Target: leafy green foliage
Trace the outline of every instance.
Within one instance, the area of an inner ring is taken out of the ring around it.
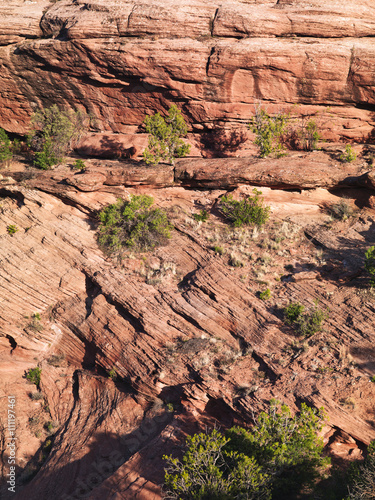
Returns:
[[[259,297],[261,300],[265,301],[271,298],[271,292],[269,288],[268,288],[262,292],[260,292]]]
[[[146,130],[146,132],[150,134],[148,146],[144,151],[143,156],[146,163],[156,165],[162,160],[174,163],[175,158],[185,157],[190,152],[190,145],[184,143],[184,141],[180,138],[186,136],[187,132],[187,126],[181,113],[177,106],[173,105],[169,110],[167,115],[164,119],[159,112],[152,116],[147,116],[144,122]]]
[[[86,166],[83,160],[79,159],[77,159],[73,165],[73,169],[74,168],[78,170],[82,170],[86,168]]]
[[[120,199],[114,204],[109,205],[99,213],[100,225],[99,243],[108,249],[111,253],[119,253],[125,247],[137,250],[144,251],[152,249],[156,246],[166,243],[171,236],[171,231],[173,227],[169,222],[165,211],[158,208],[152,208],[153,200],[152,196],[142,195],[134,196],[128,201]]]
[[[42,370],[38,367],[34,367],[36,368],[30,368],[27,373],[26,375],[26,379],[30,382],[34,384],[38,387],[39,387],[41,375]]]
[[[81,137],[84,131],[88,128],[89,118],[83,111],[64,110],[60,110],[56,104],[48,108],[37,111],[33,116],[31,121],[32,125],[32,129],[28,135],[28,144],[35,152],[34,166],[44,169],[49,169],[63,160],[65,154],[72,149],[74,145]]]
[[[9,235],[14,236],[12,235],[19,231],[18,227],[16,225],[12,224],[11,224],[7,226],[7,231]]]
[[[375,246],[371,246],[365,253],[365,262],[364,266],[366,271],[369,273],[370,277],[370,286],[373,287],[375,286]]]
[[[210,214],[205,209],[201,209],[199,214],[193,214],[193,217],[196,221],[205,222],[208,220]]]
[[[316,304],[309,311],[305,311],[305,307],[297,302],[298,303],[290,303],[284,310],[284,317],[287,324],[292,324],[299,334],[305,337],[309,337],[322,330],[322,324],[328,317],[328,312],[319,309]]]
[[[253,190],[254,196],[250,196],[240,201],[234,200],[232,195],[222,196],[219,207],[225,218],[232,222],[235,227],[239,227],[243,225],[256,225],[260,226],[266,223],[269,217],[270,211],[270,207],[264,206],[262,197],[261,199],[261,192],[254,188]]]
[[[256,108],[254,117],[250,121],[249,126],[250,130],[256,135],[255,142],[259,149],[259,155],[261,158],[274,154],[278,157],[284,155],[284,149],[281,140],[282,135],[285,133],[289,119],[289,115],[283,113],[279,113],[273,116],[268,114],[259,104]]]
[[[351,145],[349,144],[348,143],[345,147],[345,152],[344,152],[340,155],[340,159],[344,162],[346,162],[348,163],[356,160],[356,154]]]
[[[2,163],[6,165],[7,166],[10,162],[12,158],[13,154],[11,146],[11,142],[6,133],[1,127],[0,129],[0,163]]]
[[[108,377],[112,379],[112,380],[116,380],[117,378],[117,373],[115,369],[116,368],[112,368],[108,373]]]
[[[262,474],[261,469],[254,459],[236,451],[230,451],[225,448],[230,440],[215,429],[209,434],[200,433],[187,438],[187,450],[181,462],[171,456],[163,456],[168,465],[165,470],[165,486],[167,490],[166,498],[172,499],[201,500],[222,500],[234,498],[261,499],[271,499],[268,487],[270,479],[266,474]]]
[[[305,309],[303,305],[298,302],[291,302],[284,310],[284,317],[285,321],[287,324],[291,324],[295,323],[300,316],[301,316]]]
[[[300,133],[302,145],[304,150],[311,151],[317,149],[317,142],[321,139],[321,135],[319,132],[317,122],[313,119],[309,119],[302,129]]]
[[[323,409],[317,411],[302,404],[300,414],[292,417],[289,407],[271,399],[269,411],[260,413],[256,424],[250,431],[236,426],[229,430],[224,436],[215,429],[208,435],[201,433],[187,439],[187,450],[181,461],[170,456],[164,458],[168,464],[165,470],[165,486],[167,490],[167,498],[174,499],[225,500],[245,498],[250,499],[291,499],[305,488],[311,486],[320,468],[328,464],[330,460],[322,458],[323,442],[316,434],[321,430],[324,417]]]

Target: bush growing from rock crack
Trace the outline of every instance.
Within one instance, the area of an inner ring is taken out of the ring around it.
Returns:
[[[165,211],[158,208],[152,208],[153,200],[152,196],[142,195],[133,195],[129,201],[120,199],[115,203],[108,206],[99,213],[100,224],[99,231],[99,243],[105,247],[111,252],[120,253],[123,248],[132,248],[136,250],[145,251],[166,243],[171,236],[171,231],[173,227],[169,222]]]
[[[38,388],[39,387],[41,375],[42,370],[38,367],[34,367],[36,368],[30,368],[27,373],[26,375],[26,379],[30,382],[35,384]]]
[[[340,159],[344,162],[348,163],[356,160],[356,154],[351,145],[349,144],[348,143],[345,147],[345,152],[344,152],[340,155]]]
[[[69,109],[60,110],[56,104],[51,107],[37,111],[32,117],[32,129],[28,135],[28,144],[35,152],[34,165],[39,168],[48,169],[62,161],[67,152],[71,150],[76,142],[80,139],[84,131],[88,129],[89,121],[88,115],[80,110],[74,111]]]
[[[329,460],[322,457],[323,441],[316,436],[322,427],[322,422],[325,416],[323,409],[317,411],[302,404],[300,414],[292,417],[289,407],[271,399],[269,411],[260,413],[256,424],[250,431],[236,426],[228,431],[224,435],[215,429],[209,434],[201,433],[187,438],[187,449],[181,461],[170,456],[163,457],[167,462],[165,477],[166,498],[188,500],[226,500],[242,498],[264,500],[273,498],[277,500],[294,498],[302,490],[310,486],[318,475],[318,469],[328,464]]]
[[[13,155],[11,146],[11,142],[6,133],[1,127],[0,130],[0,163],[5,164],[3,165],[8,166],[11,161]]]
[[[243,225],[263,225],[268,220],[270,212],[270,207],[264,206],[262,197],[261,199],[261,192],[254,188],[253,190],[254,196],[250,196],[240,201],[234,200],[232,195],[223,196],[220,200],[219,208],[225,218],[232,222],[235,227],[239,227]]]
[[[256,135],[255,142],[259,149],[259,156],[263,158],[275,153],[277,157],[283,156],[284,148],[281,142],[281,137],[285,132],[289,119],[289,115],[281,113],[271,116],[267,111],[262,108],[260,102],[255,108],[255,115],[250,121],[249,126],[250,130]]]
[[[370,286],[373,287],[375,286],[375,246],[371,246],[365,253],[365,262],[364,266],[367,272],[369,273],[370,277]]]
[[[144,122],[146,130],[146,132],[150,134],[148,146],[144,151],[143,156],[146,163],[155,165],[164,160],[173,164],[176,157],[177,158],[185,157],[190,152],[190,145],[186,144],[181,138],[187,135],[187,126],[183,117],[176,105],[170,107],[165,118],[158,113],[152,116],[147,116]]]
[[[299,334],[305,337],[309,337],[321,331],[323,322],[328,318],[328,312],[319,309],[316,303],[313,308],[308,311],[305,311],[305,307],[297,302],[295,303],[290,303],[284,310],[284,318],[286,323],[294,326],[294,327]]]

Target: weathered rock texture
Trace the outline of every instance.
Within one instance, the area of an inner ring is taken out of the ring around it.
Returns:
[[[338,199],[323,189],[290,194],[265,188],[265,201],[272,207],[272,221],[265,232],[229,229],[222,221],[215,205],[223,190],[197,191],[176,186],[161,187],[160,178],[152,180],[152,169],[139,169],[135,186],[143,176],[143,187],[126,187],[126,166],[115,162],[100,169],[94,162],[86,172],[75,174],[67,168],[25,176],[20,185],[4,178],[1,189],[0,244],[0,320],[1,398],[13,393],[17,396],[18,482],[17,500],[78,499],[160,499],[163,476],[163,453],[178,453],[186,434],[216,423],[225,428],[235,423],[248,425],[273,396],[283,400],[296,412],[301,401],[326,409],[330,419],[324,433],[332,454],[341,458],[360,458],[360,450],[375,437],[373,402],[375,385],[368,381],[374,372],[374,335],[373,298],[357,293],[366,282],[363,272],[363,252],[375,239],[372,211],[364,209],[360,217],[332,224],[318,208]],[[146,256],[127,255],[116,264],[97,247],[95,211],[105,204],[133,192],[153,193],[157,204],[168,208],[176,229],[169,244]],[[297,342],[295,332],[283,323],[281,310],[292,300],[312,307],[315,301],[330,312],[322,333]],[[42,369],[40,389],[46,401],[28,397],[37,389],[27,384],[22,374],[37,363]],[[208,222],[201,226],[190,215],[203,207],[212,213]],[[43,444],[48,426],[52,426],[54,437],[48,457]],[[265,279],[273,292],[270,302],[258,297]],[[2,472],[7,473],[5,444],[1,440]],[[251,193],[252,186],[240,185],[233,196]],[[19,229],[12,237],[6,227],[14,223]],[[6,405],[0,414],[0,425],[6,421]],[[86,178],[85,183],[72,182],[72,178]],[[213,246],[222,245],[222,256]],[[7,436],[3,425],[0,437]],[[232,262],[240,258],[240,268]],[[32,318],[37,311],[42,319]]]
[[[24,133],[27,129],[31,113],[38,107],[57,103],[61,106],[81,107],[96,116],[99,130],[133,135],[148,113],[165,110],[173,103],[178,103],[193,132],[200,132],[215,127],[244,127],[254,111],[253,102],[260,98],[270,112],[297,107],[292,113],[310,115],[319,112],[319,125],[329,139],[343,139],[361,142],[372,139],[374,124],[374,44],[375,8],[370,0],[325,1],[219,2],[153,0],[149,2],[116,0],[62,0],[52,3],[41,0],[31,3],[14,1],[0,5],[0,65],[0,102],[1,108],[0,125],[11,132]]]

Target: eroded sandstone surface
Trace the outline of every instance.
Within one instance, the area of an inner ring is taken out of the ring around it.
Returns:
[[[254,111],[254,102],[261,99],[269,112],[283,111],[308,116],[318,114],[319,127],[327,139],[363,142],[372,138],[374,125],[374,92],[373,88],[374,56],[373,34],[375,22],[375,9],[371,0],[323,1],[245,1],[203,2],[199,0],[180,1],[102,0],[19,1],[13,0],[0,5],[0,95],[1,113],[0,126],[11,132],[22,134],[27,131],[31,114],[35,109],[57,103],[61,106],[80,108],[96,117],[98,131],[114,132],[127,136],[139,131],[146,114],[166,110],[173,102],[179,104],[189,125],[191,142],[202,148],[199,137],[202,132],[218,127],[244,129]]]
[[[180,160],[175,167],[145,168],[128,162],[88,160],[85,171],[77,173],[67,164],[47,173],[23,168],[19,162],[1,179],[0,244],[1,397],[16,395],[18,476],[16,499],[105,499],[110,498],[161,499],[164,453],[179,453],[186,435],[215,424],[224,428],[234,424],[248,425],[273,396],[286,402],[295,412],[302,401],[316,407],[324,406],[329,417],[323,434],[327,448],[337,462],[360,458],[365,445],[375,438],[373,399],[375,386],[370,380],[374,373],[374,298],[363,269],[364,251],[375,241],[373,210],[365,207],[372,192],[362,181],[366,176],[360,159],[346,172],[358,184],[340,186],[343,176],[326,154],[326,168],[332,166],[332,185],[319,170],[310,169],[317,187],[291,191],[288,183],[299,157],[279,168],[279,188],[262,187],[265,202],[271,206],[271,219],[264,229],[229,227],[217,211],[217,200],[229,187],[219,177],[208,187],[206,177],[214,178],[212,160]],[[142,192],[154,196],[156,204],[167,209],[175,227],[170,243],[148,254],[126,254],[120,262],[112,259],[97,246],[96,211],[119,196]],[[282,309],[292,300],[313,308],[315,302],[329,314],[322,332],[304,340],[283,322]],[[239,176],[229,183],[235,197],[253,193],[254,179]],[[344,197],[354,214],[344,221],[330,218],[329,207]],[[40,391],[24,379],[25,371],[38,365],[42,369]],[[198,222],[191,216],[204,208],[211,214],[207,222]],[[304,159],[322,168],[324,153]],[[264,302],[258,293],[269,287],[272,297]],[[7,410],[5,406],[0,415],[4,437]],[[194,187],[183,172],[196,173]],[[10,223],[19,229],[11,236],[7,231]],[[263,160],[252,159],[251,165],[262,164]],[[8,496],[3,484],[2,497]]]

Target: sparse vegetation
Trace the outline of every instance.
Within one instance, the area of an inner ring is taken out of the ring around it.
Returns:
[[[274,154],[278,157],[284,155],[284,148],[281,141],[282,136],[285,132],[289,119],[289,115],[281,113],[271,116],[266,110],[261,107],[261,102],[255,107],[255,114],[249,124],[249,128],[256,135],[255,142],[259,149],[259,155],[261,158]]]
[[[224,435],[215,429],[209,434],[199,433],[187,439],[187,449],[181,461],[170,456],[166,456],[165,482],[166,498],[187,500],[200,499],[236,499],[240,498],[264,500],[273,498],[278,500],[294,498],[300,492],[311,486],[319,474],[319,468],[326,466],[330,460],[322,457],[323,441],[316,436],[322,427],[322,422],[325,416],[323,409],[317,411],[302,404],[300,414],[292,417],[289,407],[271,399],[269,411],[260,414],[255,425],[251,430],[235,427],[231,429]]]
[[[243,225],[255,225],[260,226],[266,223],[270,214],[270,207],[264,205],[261,191],[260,191],[255,188],[253,190],[254,195],[246,198],[240,201],[234,200],[231,194],[221,197],[219,207],[221,212],[227,220],[233,223],[234,227],[239,227]]]
[[[370,276],[370,286],[373,287],[375,286],[375,246],[371,246],[365,253],[365,261],[364,265],[365,269],[368,273]]]
[[[262,292],[260,292],[259,297],[261,300],[265,301],[270,299],[271,297],[271,292],[269,288],[268,288]]]
[[[29,382],[34,384],[39,388],[40,381],[41,377],[41,374],[42,370],[38,367],[34,367],[36,368],[30,368],[26,374],[26,378]]]
[[[355,152],[350,144],[348,144],[345,146],[345,150],[340,156],[340,160],[344,162],[349,163],[355,161],[357,157]]]
[[[328,317],[328,313],[318,308],[316,303],[310,310],[306,311],[304,306],[297,302],[291,302],[284,310],[284,318],[286,323],[294,326],[294,327],[299,334],[305,337],[309,337],[322,330],[322,324]]]
[[[108,377],[113,380],[116,380],[117,378],[117,373],[114,367],[108,372]]]
[[[196,221],[205,222],[208,220],[210,214],[205,209],[201,209],[203,210],[200,210],[199,214],[193,214],[193,217]]]
[[[353,215],[353,210],[349,204],[348,203],[348,202],[343,199],[342,199],[337,203],[333,204],[329,206],[329,211],[330,215],[336,219],[344,221],[346,220]]]
[[[7,230],[8,234],[12,236],[17,232],[19,231],[18,227],[16,225],[12,224],[7,226]]]
[[[165,118],[158,113],[152,116],[147,116],[144,122],[146,132],[150,134],[148,146],[143,153],[143,157],[146,163],[155,165],[163,160],[173,164],[176,158],[186,157],[190,150],[190,145],[186,144],[181,138],[187,135],[187,126],[183,117],[176,105],[172,105]]]
[[[56,104],[48,108],[37,111],[32,118],[32,129],[28,135],[28,144],[35,153],[34,160],[34,165],[38,168],[46,170],[61,162],[66,154],[73,148],[74,144],[78,142],[85,130],[87,130],[89,123],[89,117],[83,112],[79,110],[75,111],[71,110],[60,110]]]
[[[86,168],[86,166],[83,160],[79,159],[76,159],[75,163],[73,164],[73,168],[74,168],[78,170],[82,170]]]
[[[173,227],[169,222],[165,211],[158,208],[152,208],[153,200],[152,196],[142,195],[133,195],[128,201],[119,198],[117,202],[108,206],[99,213],[100,226],[99,229],[99,243],[111,253],[121,253],[124,249],[129,248],[140,251],[146,251],[151,250],[155,247],[166,243],[171,236],[171,231]]]
[[[13,155],[11,144],[11,142],[6,132],[1,127],[0,129],[0,162],[3,166],[8,167],[12,159]]]

